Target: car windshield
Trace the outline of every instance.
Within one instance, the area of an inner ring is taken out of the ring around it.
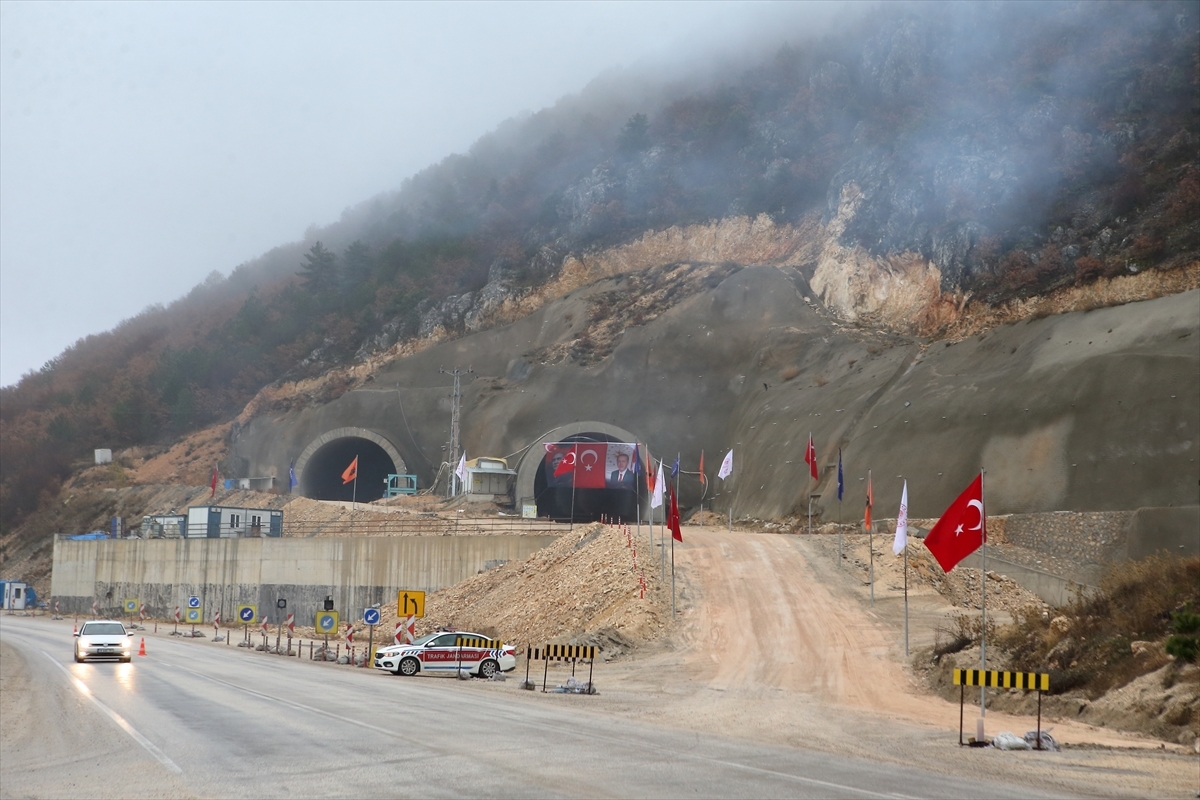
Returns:
[[[121,623],[110,622],[108,623],[86,623],[80,631],[80,635],[124,635],[126,631]]]
[[[413,645],[416,646],[424,645],[441,634],[436,632],[429,634],[425,635],[414,640]]]

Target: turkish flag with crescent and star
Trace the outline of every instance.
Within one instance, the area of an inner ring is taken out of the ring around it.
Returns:
[[[981,546],[986,540],[986,523],[982,495],[982,476],[981,473],[947,509],[925,538],[924,543],[937,560],[945,572],[951,571],[961,560]]]
[[[605,472],[608,450],[608,443],[594,443],[578,442],[573,444],[555,473],[573,471],[574,486],[581,489],[592,488],[606,489],[606,477]]]

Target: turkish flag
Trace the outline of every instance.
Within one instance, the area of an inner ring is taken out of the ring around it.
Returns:
[[[982,475],[980,474],[954,502],[949,506],[924,540],[926,546],[937,560],[945,572],[952,570],[961,560],[981,546],[986,540],[986,523],[982,495]]]
[[[818,480],[817,458],[812,437],[810,433],[804,459],[805,463],[810,465],[811,476],[813,480]]]
[[[215,497],[215,491],[217,486],[218,478],[218,468],[214,466],[211,479],[211,486],[210,499]]]
[[[358,468],[358,458],[357,455],[342,474],[343,482],[344,485],[356,480]]]
[[[576,458],[574,468],[574,480],[576,488],[606,488],[605,468],[606,464],[608,447],[607,443],[577,443],[576,448]]]
[[[607,443],[581,443],[573,443],[555,471],[555,476],[560,476],[569,472],[573,474],[574,487],[579,489],[594,488],[602,489],[606,488],[605,466],[607,457]]]

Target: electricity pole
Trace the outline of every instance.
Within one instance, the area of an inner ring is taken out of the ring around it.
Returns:
[[[458,463],[458,455],[460,439],[460,411],[461,393],[460,380],[462,375],[474,373],[473,369],[462,370],[456,367],[452,370],[439,369],[440,374],[447,374],[453,376],[453,385],[451,409],[450,449],[448,462],[450,469],[447,484],[447,498],[453,497],[455,493],[455,475],[454,471]]]

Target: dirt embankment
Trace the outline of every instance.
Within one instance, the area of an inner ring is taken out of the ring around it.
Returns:
[[[646,540],[637,543],[632,532],[628,538],[622,528],[593,523],[563,534],[556,542],[519,562],[505,564],[427,597],[425,617],[416,621],[417,636],[442,628],[471,630],[522,646],[555,643],[598,644],[608,660],[668,634],[670,611],[670,588],[662,586],[656,561],[645,552]],[[387,634],[395,630],[396,608],[394,603],[384,606],[380,628]]]

